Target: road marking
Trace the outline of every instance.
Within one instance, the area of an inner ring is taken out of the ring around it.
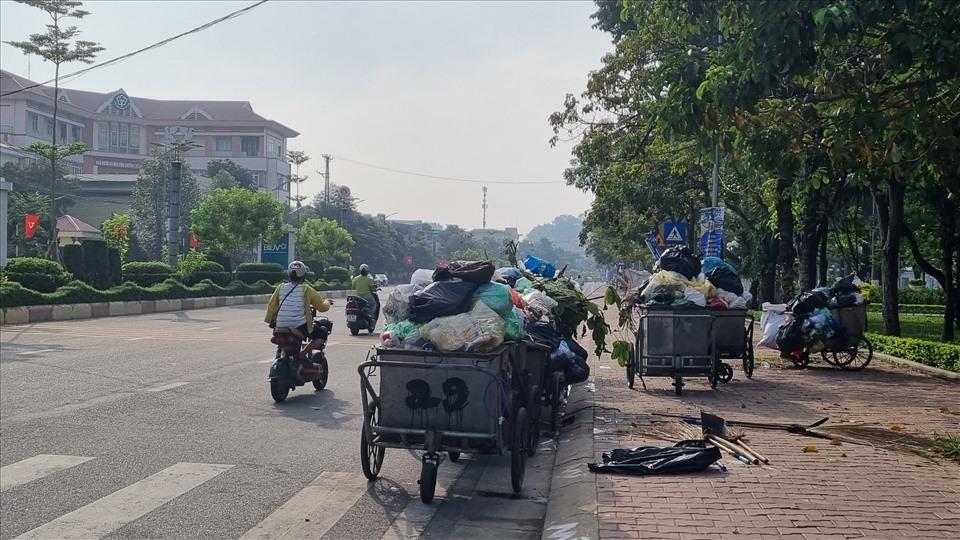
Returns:
[[[217,326],[215,327],[213,327],[202,329],[202,331],[209,331],[218,330],[222,328],[223,327]]]
[[[255,363],[260,364],[267,364],[275,362],[276,359],[272,358],[271,359],[261,360],[255,362]]]
[[[197,487],[234,466],[232,465],[193,463],[180,463],[174,465],[32,530],[18,537],[20,539],[82,539],[101,538]]]
[[[358,473],[335,472],[324,472],[298,493],[242,536],[241,540],[259,539],[300,538],[320,538],[331,529],[366,491],[367,483],[364,477]]]
[[[68,469],[93,459],[92,457],[87,457],[63,455],[53,455],[41,454],[0,468],[0,492],[42,478],[58,471]]]
[[[136,341],[152,339],[154,338],[151,336],[139,336],[141,337],[128,338],[127,342],[128,341]]]
[[[177,382],[169,384],[151,388],[144,390],[147,392],[159,392],[183,386],[189,384],[188,382]]]
[[[56,351],[56,349],[40,349],[42,350],[24,351],[14,351],[13,354],[20,355],[26,355],[39,354]]]
[[[65,415],[79,410],[116,401],[134,394],[130,392],[120,392],[122,393],[110,394],[94,398],[84,401],[61,406],[50,410],[17,415],[5,418],[5,422],[15,422],[26,421]]]
[[[411,494],[412,499],[397,516],[383,535],[380,540],[404,540],[420,538],[439,508],[438,500],[431,504],[424,504],[420,501],[418,493]],[[446,497],[448,489],[454,485],[466,468],[467,463],[457,463],[445,462],[439,467],[435,499]]]

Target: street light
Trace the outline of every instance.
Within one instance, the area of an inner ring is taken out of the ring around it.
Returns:
[[[180,243],[179,233],[180,211],[180,196],[182,176],[183,155],[193,149],[201,146],[193,142],[193,129],[186,127],[167,127],[164,131],[163,143],[154,143],[155,146],[165,149],[171,157],[171,173],[168,191],[167,229],[167,239],[169,251],[169,265],[173,268],[177,267]]]

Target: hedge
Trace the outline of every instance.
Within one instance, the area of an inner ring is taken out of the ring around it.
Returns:
[[[240,263],[237,268],[238,271],[245,271],[282,272],[285,270],[283,266],[277,263]]]
[[[323,277],[324,280],[329,281],[340,282],[349,281],[351,276],[349,270],[343,267],[337,266],[330,266],[324,270]]]
[[[322,280],[317,280],[313,285],[314,289],[318,291],[346,290],[350,290],[352,288],[352,284],[348,281],[342,282],[329,282]]]
[[[15,257],[8,260],[6,268],[7,272],[22,273],[57,274],[64,272],[63,267],[58,263],[51,260],[35,257]]]
[[[36,291],[51,292],[68,283],[73,277],[70,273],[66,272],[60,264],[46,259],[30,257],[18,257],[9,259],[7,265],[2,274],[7,280],[18,283],[25,287]]]
[[[945,313],[945,305],[927,304],[905,304],[901,303],[899,306],[899,312],[902,314],[919,314],[938,315],[943,316]],[[868,311],[872,312],[881,313],[882,311],[882,305],[878,303],[868,304]]]
[[[942,289],[930,289],[922,287],[913,287],[909,286],[898,289],[898,302],[902,304],[945,305],[945,297]],[[870,297],[878,302],[882,297],[882,291],[878,286]]]
[[[160,283],[169,278],[173,275],[173,271],[168,264],[157,261],[136,261],[126,263],[122,265],[122,280],[125,282],[131,282],[143,287],[148,287]]]
[[[107,289],[113,285],[113,280],[110,274],[110,269],[107,246],[106,242],[102,240],[86,240],[82,242],[84,261],[84,280],[95,288],[100,289]]]
[[[83,248],[81,244],[69,244],[62,248],[63,267],[77,279],[84,280],[84,259]]]
[[[221,286],[225,286],[231,282],[231,276],[229,272],[221,271],[214,271],[198,270],[185,275],[181,276],[181,281],[187,285],[194,285],[204,280],[209,280]]]
[[[917,339],[888,336],[868,332],[867,336],[873,345],[875,351],[943,369],[960,373],[960,344],[937,342]]]

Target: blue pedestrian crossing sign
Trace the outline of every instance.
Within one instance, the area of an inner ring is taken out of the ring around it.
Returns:
[[[686,244],[687,233],[686,232],[686,224],[679,222],[665,222],[663,228],[663,237],[665,245],[681,245]]]

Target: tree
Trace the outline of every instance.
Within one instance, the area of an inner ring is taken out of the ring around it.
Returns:
[[[112,216],[101,223],[101,233],[108,246],[115,248],[119,251],[121,261],[124,261],[129,247],[130,234],[132,221],[129,215],[125,214],[113,214]]]
[[[50,165],[46,160],[39,160],[22,165],[11,162],[4,163],[0,169],[0,175],[7,181],[13,184],[13,191],[18,192],[38,194],[49,191]],[[64,175],[63,162],[59,162],[60,169],[57,175],[57,181],[56,192],[63,194],[55,200],[54,208],[58,216],[63,214],[75,201],[68,195],[78,191],[78,182],[76,177]],[[49,208],[43,212],[46,220],[49,214]],[[49,197],[45,195],[44,199],[49,205]]]
[[[304,151],[290,150],[288,153],[288,160],[295,166],[295,173],[289,176],[288,193],[288,200],[293,200],[295,203],[295,207],[297,223],[299,226],[300,220],[300,210],[303,202],[307,197],[299,195],[299,188],[302,183],[306,181],[308,177],[306,175],[300,176],[300,166],[311,158]],[[294,185],[296,188],[296,194],[292,196],[289,195],[293,190]]]
[[[317,219],[307,219],[297,232],[296,241],[296,249],[302,259],[320,260],[325,266],[330,263],[346,260],[350,255],[350,250],[355,244],[353,237],[347,230],[337,225],[335,221],[323,218]]]
[[[79,8],[83,3],[76,0],[16,0],[21,3],[45,11],[52,21],[45,33],[31,34],[28,41],[8,41],[7,43],[27,54],[35,54],[54,64],[55,68],[53,106],[53,134],[48,159],[51,163],[50,196],[51,204],[56,202],[57,164],[59,158],[71,154],[58,152],[57,141],[59,91],[59,76],[61,64],[78,61],[89,64],[104,48],[92,41],[74,40],[80,33],[76,26],[61,27],[62,20],[70,18],[81,19],[90,13]],[[48,257],[54,260],[60,261],[56,224],[57,214],[52,208],[49,213],[50,231]]]
[[[220,169],[211,179],[211,185],[212,189],[231,189],[240,187],[236,179],[231,173],[224,169]]]
[[[261,237],[269,240],[276,239],[282,233],[284,209],[282,203],[269,193],[260,191],[252,191],[241,188],[213,190],[191,214],[192,226],[193,230],[206,247],[229,254],[232,261],[239,262],[254,249]]]
[[[168,192],[170,179],[173,169],[171,155],[155,149],[151,158],[142,163],[140,173],[132,195],[132,217],[134,230],[140,246],[152,260],[160,260],[167,229]],[[200,197],[199,187],[189,167],[181,167],[180,229],[186,231],[190,229],[191,210],[196,207]]]
[[[225,171],[230,174],[241,188],[252,190],[258,190],[257,182],[254,179],[252,171],[243,167],[231,160],[227,159],[221,160],[212,160],[207,163],[206,176],[210,178],[215,178],[220,171]]]

